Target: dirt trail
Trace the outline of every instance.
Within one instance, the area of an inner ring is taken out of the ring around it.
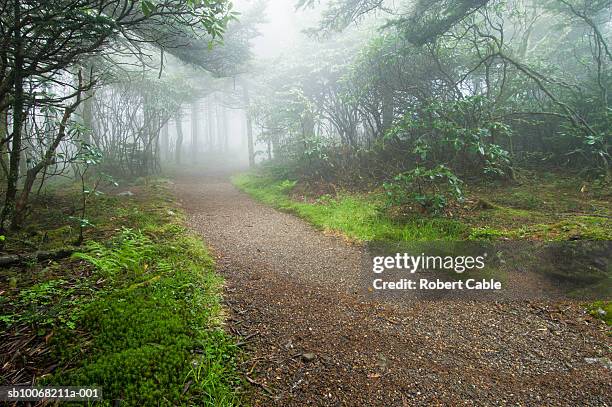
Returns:
[[[225,176],[195,177],[180,178],[175,185],[176,194],[190,217],[191,225],[213,249],[221,272],[227,280],[225,301],[231,311],[229,329],[245,338],[251,356],[243,368],[254,386],[250,401],[254,405],[300,406],[305,405],[406,406],[425,405],[584,405],[601,406],[612,405],[612,373],[601,362],[585,358],[610,358],[610,341],[603,323],[590,317],[576,304],[523,302],[504,303],[457,301],[415,301],[407,304],[379,303],[356,293],[363,252],[360,247],[348,244],[340,238],[323,234],[296,217],[268,208],[235,189]]]

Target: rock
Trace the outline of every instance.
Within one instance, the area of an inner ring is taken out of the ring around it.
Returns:
[[[314,353],[303,353],[301,356],[303,361],[307,362],[311,362],[315,360],[316,356]]]
[[[498,208],[497,207],[497,206],[488,201],[479,198],[474,207],[474,209],[489,210]]]
[[[596,311],[598,315],[603,316],[605,316],[607,314],[605,310],[601,308],[598,308]]]
[[[382,353],[378,353],[377,356],[377,361],[376,363],[378,367],[382,369],[386,369],[388,366],[388,360]]]
[[[119,196],[126,196],[130,197],[135,195],[134,193],[128,190],[117,194]]]
[[[586,358],[584,359],[586,363],[591,364],[600,364],[604,366],[605,368],[610,369],[612,370],[612,362],[609,358],[605,357],[597,357],[595,358]]]

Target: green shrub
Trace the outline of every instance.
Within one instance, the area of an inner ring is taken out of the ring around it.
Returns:
[[[461,188],[462,181],[448,168],[443,165],[439,165],[431,169],[426,169],[418,166],[414,169],[400,174],[395,177],[393,181],[384,184],[388,199],[388,204],[393,205],[402,206],[408,204],[418,204],[429,212],[438,213],[442,212],[451,199],[463,200],[463,194]]]

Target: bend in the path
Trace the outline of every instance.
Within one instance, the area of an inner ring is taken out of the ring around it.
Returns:
[[[361,268],[362,249],[337,237],[325,235],[299,219],[257,203],[233,187],[225,176],[181,178],[177,181],[176,192],[188,214],[193,229],[200,233],[215,252],[219,268],[227,280],[226,300],[232,311],[231,330],[248,338],[252,363],[244,370],[256,384],[252,402],[258,405],[440,405],[472,404],[571,405],[611,405],[610,371],[600,365],[587,363],[584,358],[609,357],[609,340],[598,321],[590,319],[577,305],[518,302],[504,304],[446,301],[421,301],[397,306],[369,301],[351,292],[357,290],[354,277]]]

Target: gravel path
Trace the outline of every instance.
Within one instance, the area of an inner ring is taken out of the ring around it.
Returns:
[[[186,177],[177,180],[175,191],[188,215],[193,229],[202,235],[216,256],[219,270],[226,279],[225,301],[230,312],[228,329],[244,338],[250,356],[243,367],[247,380],[253,384],[249,401],[254,405],[270,406],[337,405],[365,406],[498,405],[521,405],[612,406],[612,373],[606,362],[611,356],[610,341],[605,324],[586,315],[578,304],[518,301],[506,303],[462,301],[414,301],[406,303],[377,302],[359,293],[355,283],[362,265],[363,249],[338,237],[324,234],[297,218],[262,205],[236,190],[224,176]]]

